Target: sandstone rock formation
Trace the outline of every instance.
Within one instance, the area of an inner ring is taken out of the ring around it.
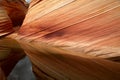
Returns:
[[[12,23],[5,10],[1,5],[0,7],[0,36],[2,36],[10,33],[13,32]]]
[[[5,36],[0,44],[4,45],[9,48],[14,48],[16,54],[17,52],[20,56],[19,52],[23,53],[23,52],[22,48],[26,54],[30,59],[32,63],[33,71],[35,73],[38,80],[120,80],[120,62],[119,64],[120,56],[120,5],[120,1],[118,0],[31,0],[31,2],[23,23],[18,32]],[[15,46],[9,46],[5,44],[21,45],[21,47],[19,46],[17,50]],[[24,9],[20,10],[21,14],[23,14],[24,10],[26,11],[25,7]],[[13,38],[11,39],[14,40],[9,43],[10,39],[7,41],[5,40],[9,38]],[[7,30],[2,25],[1,30]],[[6,55],[2,55],[1,59],[7,57]],[[15,60],[12,55],[10,59],[12,61],[12,57],[14,62]],[[16,21],[17,20],[11,18],[12,22]],[[18,23],[21,19],[15,17],[18,21]],[[5,69],[2,68],[5,74],[6,74]],[[20,44],[16,44],[16,40]],[[4,47],[0,45],[2,49]],[[7,17],[7,21],[8,19],[10,17]],[[9,9],[5,9],[8,10],[9,13]],[[15,16],[14,14],[12,17]]]
[[[5,0],[1,0],[0,3],[0,67],[4,72],[6,77],[7,76],[8,76],[11,71],[15,65],[20,59],[24,57],[24,55],[25,55],[23,51],[16,40],[12,39],[11,38],[15,37],[16,33],[14,31],[14,28],[13,28],[15,25],[17,23],[17,25],[21,25],[19,23],[21,23],[21,20],[22,22],[24,17],[22,16],[25,16],[25,11],[23,15],[23,10],[19,10],[20,9],[26,8],[24,10],[27,10],[27,8],[21,6],[24,6],[19,3],[14,2],[15,0],[14,1]],[[0,78],[0,79],[1,80],[3,80],[1,79],[6,80],[1,77]],[[1,70],[0,69],[0,74],[2,74]],[[16,7],[18,10],[19,11],[16,11]],[[13,5],[13,4],[17,4],[15,5],[17,6]],[[12,33],[14,32],[14,36]],[[2,75],[0,75],[0,76],[4,76]],[[16,0],[17,1],[18,1],[20,0]],[[18,21],[18,24],[17,22]]]
[[[100,57],[105,58],[111,57],[120,56],[120,48],[119,50],[120,44],[120,24],[119,26],[120,20],[120,1],[112,0],[107,1],[105,0],[94,1],[88,0],[57,0],[53,1],[49,0],[44,0],[40,2],[39,0],[35,1],[33,0],[31,3],[25,19],[23,24],[19,32],[19,36],[20,35],[22,39],[27,39],[27,41],[33,41],[42,42],[65,49],[78,53],[79,54],[75,54],[78,55],[81,53],[87,54],[88,55]]]
[[[1,0],[0,4],[6,9],[8,15],[11,19],[14,26],[21,25],[25,16],[25,15],[27,11],[28,6],[26,2],[24,1],[26,0]]]
[[[105,60],[108,58],[119,57],[120,55],[120,5],[120,1],[114,0],[41,0],[43,1],[37,0],[32,0],[28,11],[23,24],[19,31],[17,39],[25,51],[26,53],[30,58],[33,64],[33,69],[36,74],[38,78],[38,80],[99,80],[119,80],[120,78],[120,63],[114,62],[109,60]]]

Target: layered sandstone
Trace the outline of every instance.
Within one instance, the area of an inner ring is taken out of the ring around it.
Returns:
[[[32,62],[34,71],[39,80],[99,80],[119,80],[120,78],[120,63],[108,60],[105,59],[108,58],[118,57],[119,60],[120,52],[120,13],[120,1],[116,0],[32,0],[30,4],[29,9],[26,16],[22,26],[19,31],[17,38],[16,38],[25,51],[25,52],[30,58]]]

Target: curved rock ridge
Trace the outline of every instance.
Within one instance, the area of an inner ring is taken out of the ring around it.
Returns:
[[[5,8],[8,15],[12,21],[13,25],[14,26],[21,25],[23,21],[27,11],[28,5],[27,1],[26,3],[25,0],[1,0],[0,4]]]
[[[12,39],[9,37],[3,37],[5,38],[0,38],[0,66],[1,68],[4,72],[5,76],[8,76],[11,71],[19,60],[23,58],[25,55],[23,50],[20,46],[16,40]]]
[[[118,57],[119,59],[120,53],[120,1],[118,0],[32,0],[30,4],[29,9],[26,16],[24,21],[18,33],[18,36],[14,39],[17,39],[27,55],[28,55],[31,60],[33,68],[33,70],[39,80],[120,80],[120,63],[118,62],[108,60],[105,58],[109,58]]]
[[[81,53],[81,52],[88,55],[105,58],[111,57],[120,56],[120,23],[120,1],[118,0],[41,0],[32,0],[29,7],[26,17],[22,26],[20,30],[19,31],[19,38],[25,40],[29,42],[31,41],[42,42],[49,44],[52,46],[56,46],[68,50],[75,52]]]
[[[4,73],[5,75],[5,77],[7,77],[14,67],[19,60],[25,56],[24,52],[19,45],[15,39],[12,39],[17,36],[17,32],[16,34],[17,31],[14,31],[16,32],[13,31],[18,29],[15,29],[19,27],[15,27],[14,26],[19,25],[21,25],[22,22],[26,13],[27,7],[28,6],[25,6],[23,2],[25,0],[0,0],[0,67]],[[2,75],[0,75],[0,76],[0,80],[2,80],[2,77],[1,76],[4,76]],[[15,28],[13,30],[13,27]],[[2,74],[1,71],[0,72]]]
[[[0,38],[2,36],[10,33],[13,32],[12,23],[6,12],[6,10],[2,7],[0,5]]]
[[[26,53],[29,57],[32,62],[32,65],[34,73],[36,74],[37,80],[84,80],[82,79],[87,80],[119,80],[120,78],[120,63],[115,62],[99,58],[83,55],[79,56],[73,55],[77,53],[75,53],[58,48],[60,47],[55,47],[47,45],[43,43],[40,44],[40,42],[32,42],[28,43],[20,40],[20,42],[19,42]]]

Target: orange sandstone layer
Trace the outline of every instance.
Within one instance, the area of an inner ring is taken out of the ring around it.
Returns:
[[[88,55],[105,58],[111,57],[120,56],[120,7],[120,1],[118,0],[53,0],[42,0],[44,1],[36,0],[37,1],[32,0],[30,6],[23,24],[19,32],[19,36],[20,38],[29,42],[30,41],[42,42],[48,44],[52,45],[50,46],[55,46],[78,53],[78,54],[75,55],[79,55],[81,52]]]
[[[21,25],[23,21],[27,11],[28,6],[26,2],[24,1],[26,0],[1,0],[0,4],[6,9],[8,15],[12,21],[12,22],[14,26]]]
[[[32,0],[30,4],[29,9],[26,16],[22,26],[19,31],[18,35],[16,39],[17,39],[27,55],[28,55],[32,62],[34,72],[35,72],[38,78],[38,80],[120,80],[120,63],[104,59],[103,58],[119,57],[120,55],[120,1],[118,0]]]
[[[4,8],[0,6],[0,36],[2,36],[10,33],[13,32],[12,23],[6,12]]]
[[[5,74],[5,76],[8,76],[11,71],[19,60],[25,56],[23,55],[25,55],[23,50],[21,48],[16,40],[12,39],[13,38],[17,35],[16,34],[13,29],[13,26],[15,26],[15,24],[20,25],[19,22],[23,21],[24,17],[22,16],[25,16],[25,13],[27,9],[23,4],[23,3],[20,2],[20,0],[12,0],[14,1],[6,0],[1,0],[0,3],[0,67],[3,71]],[[1,77],[0,78],[0,80],[2,80]],[[9,35],[9,36],[6,35],[10,34]],[[1,76],[3,75],[0,75],[0,77]],[[17,22],[18,20],[18,24]],[[11,34],[12,33],[14,34]]]

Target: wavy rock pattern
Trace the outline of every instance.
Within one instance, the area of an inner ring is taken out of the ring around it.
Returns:
[[[29,9],[23,24],[18,34],[22,37],[20,38],[23,39],[27,41],[33,41],[44,42],[53,46],[61,47],[61,48],[73,51],[74,52],[78,52],[78,56],[80,52],[90,55],[105,58],[119,56],[120,56],[120,23],[120,1],[116,0],[98,0],[100,1],[94,0],[53,0],[44,0],[40,2],[40,0],[35,0],[37,1],[32,0]]]
[[[20,59],[24,57],[24,55],[25,55],[23,50],[21,48],[16,40],[12,39],[13,38],[16,36],[16,33],[15,33],[13,28],[14,24],[12,24],[16,21],[10,19],[17,14],[19,13],[17,12],[22,12],[20,11],[15,11],[16,9],[14,10],[12,3],[8,2],[6,1],[8,0],[0,0],[0,69],[2,69],[2,71],[4,71],[5,76],[8,76],[11,71],[15,65]],[[14,17],[14,19],[18,19],[18,21],[20,21],[19,18],[22,16],[18,16]],[[6,79],[2,79],[1,75],[2,76],[3,76],[1,72],[0,70],[0,72],[0,80],[4,80]],[[14,15],[10,13],[15,13],[9,10],[10,9],[18,13],[14,14]],[[12,33],[13,33],[14,31],[14,34],[9,34]],[[21,5],[20,3],[18,6]],[[16,3],[14,2],[13,2],[14,4]],[[17,24],[19,25],[18,22]],[[5,35],[10,35],[8,36]],[[9,9],[7,9],[8,7]],[[4,3],[5,2],[7,3]],[[25,14],[24,15],[25,17]]]
[[[27,11],[28,5],[25,1],[26,0],[1,0],[0,4],[6,9],[8,15],[11,19],[14,26],[21,25],[25,16],[25,15]]]
[[[23,24],[19,31],[17,38],[16,38],[19,42],[25,51],[26,53],[30,58],[33,64],[33,69],[35,73],[38,78],[38,80],[120,80],[120,63],[104,59],[103,58],[119,57],[120,55],[120,1],[118,0],[32,0],[30,4],[29,9],[26,16]]]
[[[118,62],[108,60],[105,58],[109,58],[113,60],[118,58],[112,58],[117,56],[120,61],[120,24],[120,0],[32,0],[30,4],[29,9],[22,25],[17,35],[17,31],[9,35],[13,31],[12,27],[16,25],[21,25],[20,24],[24,17],[26,12],[26,6],[24,0],[1,0],[0,3],[0,60],[0,80],[4,80],[3,76],[7,76],[11,71],[18,60],[24,57],[24,51],[28,55],[31,60],[33,68],[34,73],[35,73],[38,80],[91,80],[120,80],[120,63]]]
[[[0,66],[4,72],[6,77],[7,76],[8,76],[11,71],[15,65],[20,59],[24,57],[24,55],[25,55],[23,50],[21,48],[17,41],[8,37],[4,38],[1,38],[0,41]]]
[[[31,60],[33,64],[33,70],[35,73],[38,79],[36,80],[84,80],[82,79],[87,80],[119,80],[120,78],[120,63],[114,62],[107,60],[97,58],[93,57],[85,56],[78,56],[74,55],[75,53],[67,51],[64,50],[57,47],[52,47],[45,44],[43,44],[37,45],[41,42],[35,43],[37,42],[26,43],[20,42],[20,43]]]
[[[2,36],[10,33],[13,32],[12,25],[12,23],[6,12],[4,8],[0,6],[0,36]]]

